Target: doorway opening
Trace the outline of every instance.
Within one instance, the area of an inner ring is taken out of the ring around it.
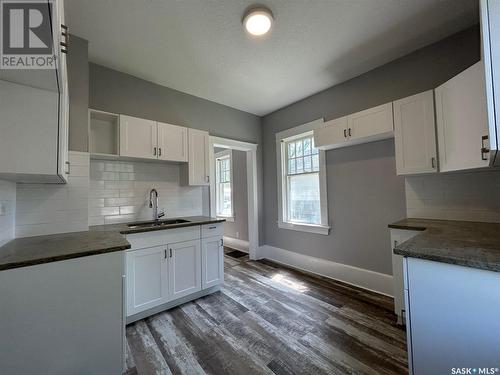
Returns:
[[[256,144],[211,136],[209,149],[210,171],[210,214],[214,217],[221,217],[226,218],[224,238],[226,245],[239,251],[248,252],[250,259],[258,259],[258,213]]]

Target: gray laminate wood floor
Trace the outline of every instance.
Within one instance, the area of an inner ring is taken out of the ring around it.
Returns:
[[[226,279],[222,291],[137,322],[127,326],[127,353],[126,358],[127,374],[239,374],[403,374],[407,373],[407,362],[405,332],[395,324],[392,299],[343,284],[287,268],[265,261],[249,261],[247,257],[236,259],[225,256]]]

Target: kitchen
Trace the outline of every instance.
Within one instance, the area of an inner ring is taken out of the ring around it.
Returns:
[[[455,368],[498,369],[500,327],[494,318],[500,299],[500,218],[496,86],[499,4],[494,0],[449,2],[424,1],[420,4],[326,2],[270,2],[263,7],[247,2],[127,3],[61,0],[40,4],[41,14],[51,16],[51,36],[60,63],[56,69],[27,70],[2,67],[0,71],[0,311],[2,332],[1,373],[194,373],[451,373]],[[240,216],[240,208],[226,216],[216,210],[220,184],[226,184],[231,207],[241,198],[246,209],[248,255],[232,259],[226,225]],[[219,147],[245,152],[247,193],[243,199],[232,184],[240,170],[234,169],[224,181],[215,167],[215,150]],[[267,19],[267,35],[252,36],[252,15]],[[301,18],[319,21],[297,34]],[[335,61],[326,77],[320,70],[329,61]],[[366,22],[366,30],[354,31],[356,22]],[[131,26],[148,25],[141,32]]]

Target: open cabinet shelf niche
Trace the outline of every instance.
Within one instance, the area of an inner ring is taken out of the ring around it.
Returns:
[[[119,157],[119,115],[112,113],[90,109],[89,112],[89,150],[92,156],[100,156]]]

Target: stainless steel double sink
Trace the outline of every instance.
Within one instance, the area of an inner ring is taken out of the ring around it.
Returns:
[[[132,229],[140,228],[159,227],[174,225],[179,224],[187,223],[191,222],[189,220],[181,219],[170,219],[168,220],[145,221],[127,224],[128,227]]]

